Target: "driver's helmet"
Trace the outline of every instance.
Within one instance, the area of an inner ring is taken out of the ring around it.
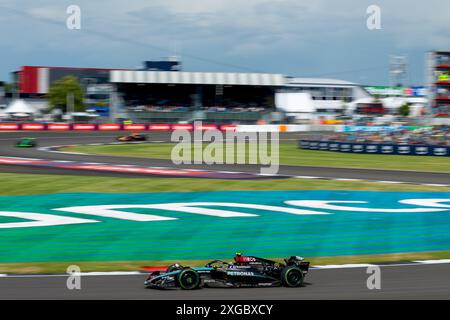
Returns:
[[[176,263],[168,267],[167,271],[165,272],[173,272],[179,270],[181,270],[183,268],[180,264]]]
[[[235,262],[239,264],[239,263],[243,263],[245,262],[245,258],[243,257],[241,253],[237,252],[234,258]]]

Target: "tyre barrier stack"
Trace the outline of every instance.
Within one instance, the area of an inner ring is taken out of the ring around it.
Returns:
[[[450,157],[450,146],[422,145],[406,145],[386,144],[364,143],[342,142],[311,140],[299,140],[299,148],[307,150],[329,151],[336,152],[360,154],[372,154],[395,155],[427,156],[434,156],[441,157],[445,156]]]

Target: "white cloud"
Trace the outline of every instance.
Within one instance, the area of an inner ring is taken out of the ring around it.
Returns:
[[[65,21],[67,17],[65,8],[63,7],[30,7],[25,10],[25,12],[29,14],[31,18],[42,19],[43,19],[56,22],[61,22],[61,23]]]

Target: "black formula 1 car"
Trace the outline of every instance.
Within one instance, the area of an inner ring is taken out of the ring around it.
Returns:
[[[147,140],[147,136],[143,134],[137,133],[133,133],[133,134],[117,137],[117,141],[127,142],[134,141],[145,141]]]
[[[205,287],[274,287],[278,286],[293,287],[301,287],[305,277],[308,272],[310,263],[306,261],[301,257],[295,256],[285,259],[283,263],[261,258],[250,256],[244,256],[237,254],[234,259],[233,263],[217,260],[211,261],[203,267],[185,267],[178,264],[171,265],[163,270],[153,270],[144,283],[146,287],[159,289],[178,288],[189,290]]]

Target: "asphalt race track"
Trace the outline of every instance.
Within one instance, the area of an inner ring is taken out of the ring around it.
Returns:
[[[175,167],[170,160],[145,158],[117,157],[94,155],[85,155],[54,153],[38,150],[37,148],[25,149],[16,148],[14,145],[19,137],[36,137],[40,147],[63,145],[99,143],[108,143],[113,142],[115,138],[124,132],[1,132],[0,137],[0,156],[12,157],[35,158],[39,159],[104,163],[109,164],[149,166],[156,167]],[[424,184],[448,184],[450,180],[450,173],[438,173],[403,171],[362,169],[353,169],[295,166],[280,166],[279,174],[293,176],[307,176],[340,179],[360,179],[378,181],[393,181]],[[88,175],[141,177],[143,176],[135,173],[101,172],[64,169],[48,167],[44,168],[40,167],[0,165],[0,172],[17,172],[30,173],[53,174]],[[200,165],[182,165],[175,168],[184,169],[199,169],[217,171],[229,171],[251,173],[260,173],[260,166],[252,165],[216,165],[212,166]],[[150,141],[157,142],[170,142],[170,133],[148,133]],[[281,141],[295,143],[301,134],[281,134]]]
[[[81,276],[81,290],[68,290],[66,286],[68,275],[53,276],[23,277],[14,277],[0,278],[0,299],[123,299],[206,300],[235,300],[294,299],[298,300],[317,299],[450,299],[450,283],[447,278],[450,273],[450,264],[429,264],[427,265],[397,265],[381,267],[381,289],[368,290],[367,285],[367,280],[370,275],[366,273],[366,268],[328,269],[313,269],[307,277],[304,286],[300,288],[253,288],[229,289],[207,288],[193,291],[175,290],[164,290],[146,289],[143,285],[146,275],[110,276]]]

